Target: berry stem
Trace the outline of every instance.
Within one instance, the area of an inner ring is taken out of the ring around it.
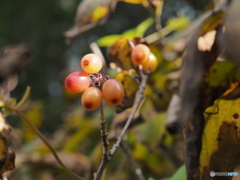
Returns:
[[[109,144],[108,139],[108,135],[106,126],[106,122],[104,116],[103,103],[101,103],[100,107],[101,111],[100,109],[101,113],[101,122],[100,120],[101,128],[102,143],[103,145],[103,155],[108,155],[108,146]]]
[[[105,119],[104,114],[103,104],[102,102],[100,106],[101,118],[101,122],[100,120],[101,128],[102,143],[103,147],[103,154],[101,162],[96,174],[96,177],[95,175],[94,180],[99,180],[104,170],[106,165],[109,160],[109,156],[108,147],[109,143],[108,139],[108,135],[106,127]]]
[[[123,138],[126,133],[133,118],[141,103],[144,98],[144,92],[146,87],[148,75],[145,73],[140,69],[141,81],[141,83],[139,87],[139,90],[136,96],[136,101],[134,102],[133,109],[120,135],[117,140],[117,142],[113,145],[112,149],[107,153],[109,154],[103,154],[103,156],[101,162],[99,166],[96,174],[94,178],[94,180],[99,180],[106,166],[111,159],[117,151],[120,146],[121,142],[122,142]],[[101,113],[102,115],[102,112]]]
[[[141,103],[144,98],[144,92],[146,87],[148,75],[146,74],[140,69],[141,81],[141,85],[140,83],[138,94],[137,92],[136,100],[133,106],[133,109],[123,129],[121,133],[118,138],[117,142],[113,145],[113,147],[110,151],[110,152],[109,156],[111,157],[115,154],[118,149],[120,145],[122,140],[123,140],[124,136],[126,133],[133,118],[137,110]]]
[[[27,117],[27,116],[17,109],[7,105],[5,105],[5,109],[6,108],[14,112],[23,120],[29,125],[36,135],[38,135],[38,136],[51,152],[54,157],[60,166],[70,175],[74,177],[79,180],[85,180],[85,179],[79,176],[67,168],[63,163],[59,157],[56,152],[50,144],[41,133]]]
[[[24,94],[22,98],[19,102],[19,103],[13,108],[18,109],[25,103],[28,98],[30,94],[31,88],[32,87],[28,86],[27,87]]]

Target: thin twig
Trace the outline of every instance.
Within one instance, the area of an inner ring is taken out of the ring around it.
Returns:
[[[34,125],[26,116],[26,115],[22,113],[22,112],[17,109],[11,107],[7,105],[5,105],[5,109],[6,108],[14,112],[22,119],[31,127],[35,134],[39,135],[38,136],[42,141],[48,148],[51,152],[54,157],[61,167],[70,175],[74,177],[79,180],[85,180],[85,179],[79,176],[67,168],[63,163],[53,148],[50,144],[44,137],[41,133]]]
[[[22,98],[19,102],[19,103],[13,108],[18,109],[25,103],[28,98],[30,94],[31,88],[32,87],[28,86],[27,87],[24,94]]]
[[[113,146],[111,150],[109,151],[108,156],[103,156],[102,160],[99,167],[98,168],[97,172],[94,178],[94,180],[99,180],[106,166],[111,159],[114,155],[118,149],[123,138],[126,133],[133,118],[141,103],[144,98],[144,92],[146,87],[148,75],[142,72],[144,71],[140,70],[141,79],[141,83],[139,87],[139,90],[136,96],[136,101],[134,102],[133,109],[122,131],[121,132],[120,136],[119,136],[117,141]]]
[[[129,117],[121,133],[118,138],[117,142],[113,145],[113,147],[110,152],[110,157],[111,157],[115,154],[118,149],[123,138],[126,133],[133,118],[137,110],[141,103],[141,102],[144,98],[144,93],[146,86],[147,82],[147,78],[148,78],[147,74],[144,74],[142,70],[140,71],[141,75],[141,84],[140,84],[138,93],[136,97],[136,100],[134,104],[132,112]]]
[[[136,162],[131,153],[131,151],[126,141],[124,140],[122,140],[120,145],[123,150],[123,151],[127,157],[127,158],[130,163],[130,165],[134,172],[136,176],[137,180],[145,180],[145,177],[143,175],[141,170],[138,166]]]
[[[106,123],[105,121],[103,108],[103,104],[102,102],[100,107],[101,109],[101,123],[100,121],[101,125],[101,134],[102,138],[103,150],[103,155],[106,155],[107,157],[108,153],[108,146],[109,144],[108,139],[108,135],[106,127]]]

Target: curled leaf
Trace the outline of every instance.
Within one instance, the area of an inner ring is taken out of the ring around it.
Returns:
[[[8,77],[14,73],[20,73],[25,66],[27,62],[31,56],[31,50],[27,47],[24,45],[19,45],[15,46],[7,46],[1,49],[0,52],[0,83]],[[12,89],[14,89],[13,87]]]
[[[86,0],[82,0],[84,1],[81,1],[78,7],[75,19],[75,25],[70,29],[64,33],[65,37],[69,39],[67,40],[73,39],[77,36],[95,27],[105,23],[113,10],[116,6],[117,0],[96,0],[92,1]]]

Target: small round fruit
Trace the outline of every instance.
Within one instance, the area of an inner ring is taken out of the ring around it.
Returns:
[[[96,87],[90,87],[88,88],[83,92],[81,100],[82,106],[87,110],[93,110],[100,106],[102,101],[102,94],[101,90],[100,90]]]
[[[147,61],[150,54],[150,50],[149,47],[143,44],[139,44],[135,46],[132,51],[131,56],[132,62],[136,65],[140,65],[146,62]]]
[[[91,79],[87,73],[83,71],[77,71],[75,72],[74,72],[68,75],[65,80],[65,86],[69,91],[79,93],[77,92],[81,92],[85,90],[89,87],[91,83]]]
[[[143,64],[142,63],[143,70],[150,73],[155,71],[156,70],[158,66],[158,62],[156,56],[152,53],[150,53],[148,61]]]
[[[102,61],[100,57],[94,54],[90,53],[90,54],[85,55],[81,60],[80,64],[82,69],[87,73],[96,73],[100,71],[102,67]]]
[[[103,84],[102,89],[102,94],[105,101],[109,104],[114,106],[119,105],[122,101],[124,97],[124,89],[121,83],[118,81],[114,79],[109,79]]]

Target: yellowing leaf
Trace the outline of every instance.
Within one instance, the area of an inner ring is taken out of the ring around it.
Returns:
[[[233,172],[235,167],[240,159],[238,155],[239,155],[240,151],[240,129],[239,125],[240,121],[240,98],[235,100],[219,100],[215,101],[213,108],[213,113],[207,112],[209,113],[205,113],[206,124],[204,130],[202,138],[202,150],[200,156],[200,168],[201,180],[206,180],[210,179],[209,175],[210,171],[221,172]]]
[[[176,18],[173,18],[169,20],[168,20],[167,24],[167,28],[173,30],[181,30],[185,28],[189,25],[190,21],[187,17],[180,17]]]
[[[92,13],[92,21],[95,22],[99,20],[108,14],[109,10],[109,8],[105,6],[99,6],[95,8]]]
[[[129,75],[127,71],[124,71],[117,74],[116,73],[115,79],[119,80],[122,84],[124,88],[125,94],[124,98],[121,104],[117,106],[116,107],[117,112],[120,112],[127,108],[132,107],[135,97],[135,95],[138,89],[138,85],[135,80],[134,81],[130,75]]]
[[[117,1],[122,1],[127,3],[138,4],[142,4],[142,0],[119,0]]]
[[[134,69],[135,67],[132,62],[131,59],[131,53],[132,49],[130,45],[129,44],[129,40],[125,38],[119,38],[111,47],[110,45],[109,52],[109,59],[110,63],[114,63],[116,66],[117,67],[123,69],[121,70],[125,70]],[[139,42],[140,38],[138,39],[136,39],[136,38],[133,40],[137,41],[138,40]]]
[[[225,86],[235,82],[240,81],[240,72],[238,68],[234,62],[230,60],[225,60],[227,61],[216,61],[211,67],[205,74],[205,81],[210,87]]]

